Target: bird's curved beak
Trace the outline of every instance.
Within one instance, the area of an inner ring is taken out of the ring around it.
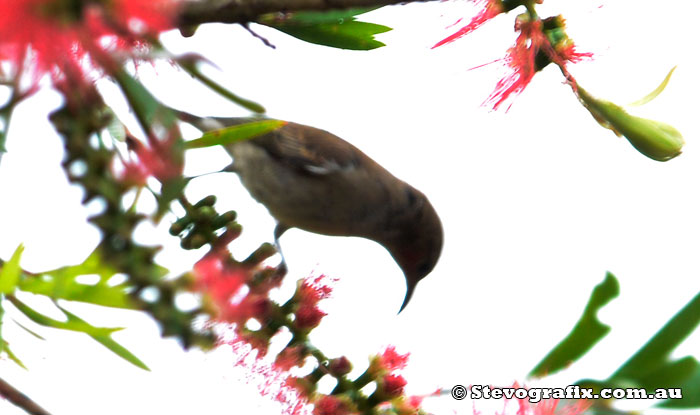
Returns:
[[[403,311],[410,301],[414,292],[416,284],[412,282],[407,279],[406,281],[407,283],[407,288],[404,300],[398,313],[396,314],[399,314]]]

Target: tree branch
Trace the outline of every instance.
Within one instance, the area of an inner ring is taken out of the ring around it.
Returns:
[[[302,11],[321,11],[339,9],[374,7],[389,5],[433,1],[437,0],[226,0],[212,1],[190,0],[185,2],[178,16],[178,27],[185,28],[205,23],[241,23],[254,22],[261,16],[268,13]]]
[[[42,408],[28,397],[18,390],[0,378],[0,395],[29,414],[34,415],[51,415],[50,413]]]

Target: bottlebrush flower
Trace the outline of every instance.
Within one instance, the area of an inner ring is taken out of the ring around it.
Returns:
[[[332,290],[331,284],[336,281],[328,278],[326,275],[322,274],[315,277],[309,277],[301,280],[298,286],[294,297],[300,304],[311,305],[317,304],[320,300],[325,299],[330,297]]]
[[[592,57],[592,53],[585,53],[577,52],[572,40],[564,33],[564,19],[559,16],[552,17],[542,20],[531,20],[528,15],[522,14],[516,20],[516,31],[520,32],[513,47],[509,49],[506,56],[503,60],[511,72],[498,82],[495,89],[483,104],[496,110],[512,96],[520,94],[530,82],[536,73],[552,62],[556,63],[565,73],[569,82],[574,82],[573,78],[566,70],[566,63],[575,63]]]
[[[305,380],[290,376],[288,372],[268,360],[263,359],[260,353],[254,353],[254,348],[248,343],[237,335],[232,339],[221,343],[230,346],[236,359],[235,365],[245,370],[247,381],[257,386],[261,395],[276,400],[282,407],[282,413],[288,415],[310,415],[312,407],[308,400],[312,387],[305,384]]]
[[[296,312],[295,315],[295,326],[300,329],[304,330],[308,330],[317,327],[320,323],[323,317],[328,314],[322,311],[318,307],[314,305],[310,305],[302,304]]]
[[[395,346],[388,346],[382,354],[373,356],[370,361],[370,365],[368,372],[375,374],[379,374],[390,373],[405,368],[409,357],[408,353],[402,355],[396,352]]]
[[[20,68],[24,63],[27,48],[31,48],[31,59],[33,63],[33,75],[35,83],[43,74],[51,72],[55,77],[66,71],[78,72],[82,77],[91,69],[100,65],[86,65],[85,59],[92,50],[108,51],[113,50],[129,52],[144,45],[143,34],[156,33],[172,27],[171,20],[179,0],[101,0],[77,2],[73,0],[2,0],[0,4],[0,60],[10,62]]]
[[[230,310],[233,306],[231,302],[233,297],[240,292],[249,278],[246,272],[242,269],[231,269],[225,265],[223,258],[219,255],[214,254],[206,256],[196,263],[193,269],[196,278],[195,285],[197,290],[208,296],[216,307],[219,315],[227,315],[231,313]]]
[[[313,415],[347,415],[352,413],[347,403],[341,399],[335,396],[331,395],[322,395],[314,404]]]
[[[505,13],[515,8],[521,4],[521,2],[517,0],[471,0],[477,4],[481,4],[483,8],[479,11],[477,15],[471,19],[469,23],[453,34],[436,43],[432,48],[436,48],[443,45],[450,43],[472,32],[491,19],[502,13]]]
[[[335,280],[330,280],[326,275],[322,274],[315,277],[309,277],[299,281],[296,292],[291,300],[297,304],[294,315],[295,319],[294,322],[296,327],[301,330],[307,331],[318,326],[322,318],[327,314],[318,307],[318,302],[331,296],[332,289],[330,285]]]
[[[303,345],[295,345],[297,346],[285,347],[277,356],[274,365],[282,371],[289,371],[293,367],[298,366],[302,366],[306,357],[308,356],[309,352],[307,348]]]
[[[405,379],[400,375],[391,374],[384,376],[381,382],[379,387],[381,391],[382,395],[386,396],[387,399],[395,398],[403,394],[403,390],[407,383]]]

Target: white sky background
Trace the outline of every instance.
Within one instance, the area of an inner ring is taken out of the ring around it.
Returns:
[[[497,64],[470,71],[466,69],[501,58],[515,39],[512,14],[500,17],[458,42],[431,51],[430,46],[459,27],[444,29],[462,16],[467,20],[476,12],[471,3],[453,2],[387,7],[362,17],[395,29],[378,37],[389,46],[368,52],[344,51],[308,44],[265,27],[253,27],[278,47],[270,50],[238,26],[207,25],[187,40],[172,32],[163,37],[173,52],[197,51],[219,65],[209,73],[239,94],[265,104],[269,116],[321,127],[350,141],[402,179],[426,193],[442,218],[446,238],[441,260],[430,276],[421,282],[409,307],[396,317],[405,289],[403,276],[387,252],[374,242],[353,238],[330,238],[292,229],[281,239],[291,271],[283,291],[290,295],[294,281],[315,270],[340,279],[332,299],[325,304],[329,314],[311,338],[329,356],[345,354],[363,371],[367,357],[391,343],[412,354],[406,373],[409,393],[426,393],[458,383],[507,385],[524,380],[527,373],[574,326],[593,288],[610,270],[619,278],[622,294],[599,314],[614,329],[596,348],[562,374],[543,380],[543,385],[563,387],[583,377],[605,379],[700,290],[700,149],[697,144],[697,19],[700,5],[685,1],[548,2],[539,9],[542,17],[563,12],[579,50],[596,52],[596,60],[570,67],[582,86],[594,95],[622,104],[637,100],[655,88],[673,65],[680,65],[665,92],[647,105],[631,112],[672,124],[684,134],[687,144],[682,156],[665,164],[648,160],[623,139],[600,127],[580,105],[554,66],[539,74],[506,114],[479,107],[503,73]],[[37,340],[8,321],[2,332],[30,370],[26,371],[7,361],[0,362],[0,375],[57,415],[279,413],[274,404],[240,381],[227,350],[185,353],[173,340],[161,340],[155,323],[138,313],[68,304],[68,308],[95,325],[128,327],[114,337],[147,363],[153,371],[144,372],[123,361],[86,336],[38,328],[47,341]],[[21,266],[36,272],[82,261],[98,241],[98,232],[84,221],[89,212],[80,205],[81,191],[68,185],[59,165],[63,147],[44,115],[60,103],[58,95],[45,90],[18,108],[0,169],[0,257],[8,259],[19,243],[27,245]],[[188,192],[192,200],[214,193],[219,197],[218,210],[236,209],[245,232],[231,247],[241,257],[272,237],[273,219],[247,194],[233,174],[202,177]],[[139,74],[144,83],[166,104],[202,115],[246,115],[245,111],[223,100],[164,63],[153,69],[143,64]],[[182,253],[175,238],[167,236],[170,217],[156,230],[140,228],[140,240],[167,245],[159,260],[175,272],[188,269],[205,251]],[[187,173],[212,171],[230,162],[222,149],[207,149],[188,153]],[[444,398],[425,400],[426,409],[471,413],[471,402]],[[677,357],[698,352],[700,335],[694,334],[678,350]],[[106,85],[105,92],[122,118],[127,113]],[[24,414],[6,402],[0,402],[0,415]],[[25,297],[34,306],[39,299]]]

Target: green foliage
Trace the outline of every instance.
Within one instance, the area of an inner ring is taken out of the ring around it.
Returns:
[[[24,247],[20,245],[11,258],[0,269],[0,299],[7,300],[32,321],[40,325],[59,329],[82,332],[88,335],[119,356],[140,368],[148,370],[147,366],[129,351],[111,338],[111,334],[122,328],[101,328],[95,327],[58,305],[55,301],[59,299],[127,309],[136,309],[127,292],[127,283],[110,285],[109,281],[117,272],[102,261],[98,250],[94,251],[82,264],[64,267],[38,274],[27,273],[20,268],[19,263]],[[13,295],[17,290],[45,296],[51,298],[66,317],[67,321],[59,321],[48,317],[36,311]],[[4,352],[11,359],[24,368],[22,362],[9,350],[9,343],[4,339],[0,330],[0,354]],[[100,280],[94,284],[85,284],[78,282],[78,276],[97,275]],[[22,328],[39,339],[44,340],[42,336],[21,324],[16,322]],[[0,329],[2,326],[4,314],[3,302],[0,300]]]
[[[660,405],[667,408],[695,408],[700,407],[700,394],[687,392],[700,390],[700,364],[694,357],[686,357],[672,361],[670,357],[675,348],[695,330],[700,322],[700,294],[698,294],[656,333],[652,338],[618,369],[611,376],[608,380],[614,383],[622,382],[637,385],[652,391],[657,388],[680,387],[686,392],[683,400],[671,400],[665,401]]]
[[[104,306],[129,309],[136,309],[135,305],[131,302],[126,290],[127,284],[110,285],[110,280],[117,272],[101,260],[100,253],[96,250],[81,264],[63,267],[36,275],[29,276],[24,274],[18,285],[19,289],[23,291],[46,296],[54,300],[62,299],[72,301],[76,301]],[[100,278],[97,283],[89,285],[78,282],[78,277],[86,275],[96,275]]]
[[[163,126],[167,130],[175,124],[176,119],[175,115],[171,109],[163,105],[139,82],[131,76],[123,69],[118,69],[114,75],[116,80],[122,90],[139,121],[146,130],[153,125],[158,125]]]
[[[209,131],[203,134],[202,137],[189,141],[185,143],[185,148],[189,149],[209,147],[219,145],[225,145],[240,141],[248,140],[275,130],[285,125],[286,121],[274,120],[262,120],[228,127],[217,130]]]
[[[149,370],[145,364],[125,348],[111,338],[111,334],[124,328],[108,328],[96,327],[91,325],[72,313],[56,304],[66,317],[66,321],[55,320],[40,313],[25,304],[14,296],[8,296],[7,298],[17,309],[34,322],[40,325],[60,329],[85,333],[125,360],[144,370]]]
[[[698,294],[675,315],[644,345],[609,377],[604,380],[587,379],[576,382],[579,386],[599,388],[645,388],[648,394],[653,394],[657,389],[680,388],[684,391],[683,399],[664,400],[658,406],[666,408],[683,409],[700,407],[700,394],[691,392],[700,390],[700,363],[694,357],[688,356],[673,360],[670,354],[700,325],[700,294]],[[530,375],[539,377],[551,375],[582,356],[596,343],[610,331],[609,327],[599,322],[596,316],[597,311],[619,294],[619,286],[614,276],[608,272],[605,280],[594,289],[582,317],[568,336],[563,340],[533,369]],[[605,407],[597,407],[594,413],[605,413]]]
[[[341,11],[319,12],[308,11],[292,13],[281,19],[275,16],[264,16],[259,23],[272,27],[292,36],[307,42],[337,48],[355,50],[369,50],[384,46],[384,43],[377,41],[373,36],[392,30],[389,27],[371,23],[356,21],[355,16],[374,9],[350,9]]]
[[[178,62],[185,71],[215,92],[234,103],[253,112],[260,114],[265,113],[265,108],[261,105],[255,102],[239,96],[235,94],[200,71],[196,63],[205,59],[196,57],[194,58],[184,58],[178,59]]]
[[[554,374],[582,356],[599,341],[609,333],[610,327],[600,322],[597,317],[598,311],[613,299],[619,295],[619,283],[612,273],[607,273],[605,280],[595,287],[584,310],[583,314],[570,333],[544,357],[528,375],[535,377],[541,377]]]
[[[21,269],[19,264],[21,255],[25,248],[20,244],[13,254],[10,260],[5,263],[0,270],[0,294],[10,294],[14,291],[20,279]]]

